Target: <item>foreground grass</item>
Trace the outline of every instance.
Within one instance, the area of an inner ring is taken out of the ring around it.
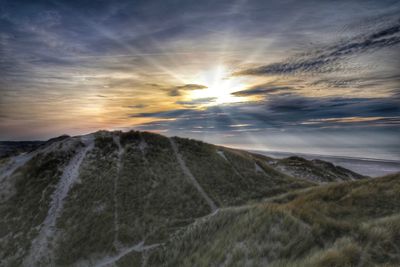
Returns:
[[[400,262],[400,175],[393,175],[377,179],[337,184],[313,188],[305,192],[278,198],[276,202],[262,203],[240,209],[225,209],[216,215],[195,224],[183,231],[161,249],[153,253],[150,259],[150,266],[280,266],[314,266],[318,267],[341,266],[399,266]]]

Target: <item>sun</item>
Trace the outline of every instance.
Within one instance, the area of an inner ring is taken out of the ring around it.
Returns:
[[[191,82],[193,83],[203,85],[207,87],[207,88],[195,90],[191,91],[188,96],[192,100],[210,99],[209,100],[207,105],[211,105],[233,103],[244,101],[244,97],[235,96],[233,93],[242,90],[246,89],[246,84],[243,78],[239,77],[232,77],[230,73],[225,66],[220,65],[210,69],[210,70],[201,73]]]

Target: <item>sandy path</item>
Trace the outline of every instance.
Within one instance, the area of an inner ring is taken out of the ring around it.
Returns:
[[[263,169],[255,162],[255,171],[263,174],[267,176],[267,175]]]
[[[146,154],[146,149],[148,146],[148,145],[145,140],[143,136],[142,135],[141,133],[140,135],[140,139],[139,148],[144,156],[145,152]]]
[[[238,177],[245,181],[246,181],[248,180],[244,177],[243,176],[236,168],[228,159],[222,150],[218,150],[217,153],[218,154],[229,164],[235,173]]]
[[[217,152],[218,156],[219,155],[226,161],[228,162],[228,160],[225,155],[223,151],[219,150]]]
[[[119,241],[119,235],[118,237],[119,231],[119,222],[118,203],[117,194],[119,177],[122,166],[122,156],[124,152],[124,150],[120,142],[120,137],[115,135],[113,135],[113,139],[115,143],[118,147],[118,153],[117,172],[114,181],[114,190],[113,194],[114,210],[114,232],[115,230],[114,238],[114,246],[115,246],[117,250],[121,247],[121,245]]]
[[[185,176],[189,178],[189,182],[191,182],[206,201],[210,207],[212,211],[213,212],[217,210],[217,206],[216,205],[213,201],[207,194],[198,182],[191,172],[187,166],[178,150],[177,146],[175,142],[172,138],[169,138],[169,140],[173,149],[175,155],[181,168],[185,175]]]
[[[86,145],[82,149],[73,157],[65,168],[63,173],[51,197],[51,201],[47,216],[42,224],[39,234],[32,242],[30,250],[23,263],[24,266],[36,266],[41,259],[51,264],[52,258],[52,252],[49,246],[49,239],[54,237],[56,220],[60,215],[63,209],[64,204],[64,200],[67,196],[70,189],[78,178],[79,174],[79,168],[87,152],[93,148],[94,144],[94,138],[90,135],[80,137],[82,142]]]

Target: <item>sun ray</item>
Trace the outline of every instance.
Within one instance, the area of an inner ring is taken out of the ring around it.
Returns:
[[[112,41],[126,50],[130,54],[135,54],[140,55],[144,53],[141,50],[127,43],[120,40],[113,32],[108,30],[104,27],[101,26],[97,23],[86,18],[74,12],[77,18],[85,23],[95,30],[104,37]],[[146,63],[162,72],[166,73],[178,81],[183,82],[183,80],[181,76],[162,64],[154,59],[153,57],[149,56],[144,56],[143,59]],[[64,8],[68,9],[68,7],[57,2],[55,4]]]

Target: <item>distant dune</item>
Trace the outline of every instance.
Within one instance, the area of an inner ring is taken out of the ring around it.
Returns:
[[[336,165],[338,165],[360,174],[372,177],[376,177],[390,174],[400,172],[400,161],[381,159],[362,158],[333,156],[313,154],[299,153],[282,152],[274,151],[262,151],[258,150],[253,152],[262,154],[268,156],[276,158],[284,158],[292,156],[297,155],[309,160],[318,159],[330,162]]]

